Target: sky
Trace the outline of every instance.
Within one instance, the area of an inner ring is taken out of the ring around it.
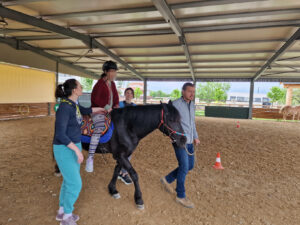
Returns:
[[[163,86],[161,82],[148,82],[148,90],[157,91],[157,90],[161,90],[166,93],[171,93],[173,89],[179,88],[179,91],[184,83],[185,82],[163,82]],[[271,87],[276,86],[280,86],[280,82],[255,82],[254,91],[254,93],[264,94],[268,93]],[[250,83],[248,82],[229,82],[231,86],[229,92],[249,93],[250,89]],[[198,85],[201,82],[197,82]]]

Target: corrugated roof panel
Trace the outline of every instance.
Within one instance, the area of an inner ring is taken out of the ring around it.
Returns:
[[[188,43],[207,42],[230,41],[253,40],[261,40],[280,39],[280,38],[284,39],[291,36],[296,30],[296,28],[285,27],[281,27],[279,28],[266,28],[238,30],[225,31],[221,31],[193,33],[188,33],[185,35],[188,42]]]
[[[270,42],[252,43],[248,43],[240,44],[242,43],[230,44],[225,44],[205,45],[189,45],[189,47],[190,53],[201,52],[201,51],[208,52],[230,52],[235,51],[233,52],[240,51],[258,51],[271,50],[275,51],[277,48],[281,47],[284,43],[285,42],[281,42],[275,41],[277,42]]]
[[[107,47],[111,48],[115,46],[149,46],[157,44],[178,44],[179,46],[179,41],[177,37],[175,35],[171,34],[169,35],[147,35],[140,37],[141,36],[123,37],[115,37],[103,38],[99,38]]]

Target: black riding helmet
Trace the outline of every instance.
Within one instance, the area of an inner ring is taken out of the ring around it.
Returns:
[[[118,70],[117,64],[113,61],[109,60],[110,61],[106,61],[103,65],[102,68],[103,72],[106,72],[110,70],[111,69]]]

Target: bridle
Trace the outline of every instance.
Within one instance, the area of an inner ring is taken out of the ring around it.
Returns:
[[[167,125],[166,124],[163,119],[164,112],[162,108],[161,113],[161,119],[160,123],[158,127],[158,130],[163,124],[163,129],[162,131],[165,136],[164,129],[165,128],[167,128],[169,131],[169,137],[174,144],[176,141],[172,136],[172,134],[176,134],[177,135],[186,137],[186,134],[178,132],[174,130]],[[187,154],[191,156],[192,156],[196,153],[191,153],[187,150],[186,145],[184,148]]]
[[[169,137],[172,141],[173,143],[177,141],[171,136],[173,135],[186,136],[186,134],[178,132],[169,127],[164,121],[164,116],[163,118],[164,112],[162,108],[161,113],[161,119],[160,123],[158,127],[158,130],[162,125],[163,127],[163,132],[165,135],[164,130],[165,127],[169,132]]]

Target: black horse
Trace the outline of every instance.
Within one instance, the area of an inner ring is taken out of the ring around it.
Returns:
[[[115,198],[121,198],[116,188],[116,181],[122,167],[126,169],[134,183],[135,189],[134,199],[138,209],[143,209],[144,205],[138,179],[138,174],[132,166],[128,158],[137,147],[140,140],[156,129],[158,129],[164,134],[170,137],[173,143],[179,147],[184,147],[186,142],[186,138],[183,132],[183,129],[180,122],[180,115],[176,108],[173,106],[171,101],[167,104],[163,103],[156,105],[132,106],[113,110],[111,114],[111,118],[115,128],[110,141],[105,144],[99,144],[95,153],[112,153],[113,157],[116,161],[116,165],[114,171],[113,176],[108,186],[109,193]],[[89,146],[83,144],[83,148],[87,150]],[[56,172],[59,172],[57,165],[56,167]]]

